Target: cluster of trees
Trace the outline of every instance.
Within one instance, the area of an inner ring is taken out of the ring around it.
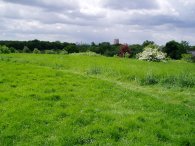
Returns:
[[[42,53],[52,54],[59,53],[63,54],[74,53],[85,52],[90,51],[103,55],[108,56],[112,56],[117,55],[121,57],[136,57],[136,54],[143,52],[145,47],[149,45],[155,45],[163,52],[167,54],[167,56],[173,59],[180,59],[182,58],[182,54],[187,54],[187,52],[191,50],[195,50],[195,46],[190,46],[188,42],[184,41],[180,42],[172,41],[167,42],[164,46],[159,46],[157,45],[152,41],[144,41],[143,44],[121,45],[122,44],[117,45],[113,45],[108,42],[104,42],[97,44],[93,43],[89,44],[79,44],[64,42],[60,42],[58,41],[54,42],[35,40],[31,40],[33,41],[0,41],[1,48],[3,48],[4,49],[0,49],[0,53],[1,53],[7,49],[9,50],[8,53],[10,52],[12,53],[16,52],[31,53],[37,53],[35,54]],[[7,47],[6,49],[4,48]]]
[[[108,56],[112,56],[117,55],[120,47],[120,45],[112,45],[108,42],[104,42],[97,44],[93,43],[93,42],[90,44],[79,44],[64,42],[60,42],[58,41],[54,42],[35,40],[31,40],[33,41],[0,41],[0,45],[3,46],[5,45],[6,46],[15,50],[17,51],[15,52],[32,53],[35,49],[40,51],[42,53],[54,54],[55,53],[74,53],[90,51],[95,52],[102,55]]]

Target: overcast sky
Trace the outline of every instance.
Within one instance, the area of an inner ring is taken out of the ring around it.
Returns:
[[[184,40],[191,42],[189,43],[195,45],[195,0],[0,0],[0,40],[29,40],[36,39],[52,41],[60,40],[60,41],[89,43],[93,41],[98,42],[108,41],[112,43],[114,38],[119,38],[121,43],[141,43],[145,40],[152,40],[159,44],[163,44],[168,41],[173,40],[181,41]]]

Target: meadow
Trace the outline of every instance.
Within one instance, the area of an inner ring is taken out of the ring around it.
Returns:
[[[166,62],[149,62],[133,59],[129,59],[114,57],[106,57],[98,55],[90,55],[86,53],[64,55],[54,54],[21,54],[0,54],[0,145],[4,146],[17,145],[83,145],[157,145],[176,145],[187,146],[195,145],[195,64],[179,60],[170,60]]]

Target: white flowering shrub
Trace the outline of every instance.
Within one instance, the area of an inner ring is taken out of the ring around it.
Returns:
[[[161,52],[158,48],[159,47],[155,47],[153,48],[149,46],[145,47],[143,52],[137,54],[137,58],[140,60],[152,61],[156,61],[157,62],[162,61],[166,59],[166,53]]]

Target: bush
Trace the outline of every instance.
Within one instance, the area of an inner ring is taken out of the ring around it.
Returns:
[[[30,53],[31,52],[29,48],[26,46],[24,46],[23,51],[23,53]]]
[[[15,50],[15,48],[11,47],[8,49],[12,52],[10,53],[17,53],[19,51]]]
[[[58,53],[60,54],[62,54],[65,55],[69,53],[65,50],[63,50]]]
[[[193,58],[192,54],[182,54],[182,60],[184,60],[188,62],[192,62],[192,56]]]
[[[158,47],[153,48],[149,46],[148,46],[146,47],[145,47],[143,52],[142,53],[138,53],[137,56],[138,59],[141,60],[151,61],[155,61],[157,62],[162,61],[166,59],[166,54],[160,51],[159,51]]]
[[[155,74],[149,73],[147,73],[145,77],[141,79],[140,80],[140,84],[143,85],[153,85],[158,83],[159,81],[159,77],[154,75]]]
[[[42,52],[36,48],[34,48],[33,53],[36,54],[40,54]]]
[[[179,74],[178,75],[166,76],[163,77],[160,82],[161,82],[162,85],[174,87],[194,87],[195,85],[195,78],[193,78],[193,75],[185,72]]]
[[[195,62],[195,56],[192,57],[192,62]]]
[[[87,52],[79,53],[71,53],[70,55],[83,56],[99,56],[101,55],[94,52],[88,51]]]
[[[4,45],[5,46],[0,46],[0,54],[7,54],[11,53],[10,49],[6,46]]]
[[[45,54],[55,54],[57,53],[53,50],[45,50]]]

